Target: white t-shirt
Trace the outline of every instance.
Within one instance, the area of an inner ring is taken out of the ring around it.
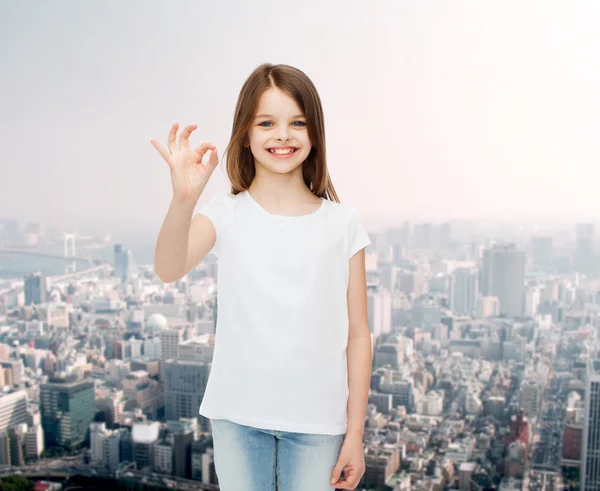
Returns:
[[[212,251],[218,258],[218,306],[214,353],[207,386],[199,411],[201,415],[214,419],[227,419],[244,425],[273,430],[336,435],[346,433],[348,388],[346,352],[349,326],[348,321],[347,292],[349,276],[349,259],[358,251],[371,243],[357,210],[353,207],[323,198],[321,207],[311,214],[293,217],[271,214],[256,202],[246,190],[237,194],[223,193],[215,195],[198,211],[210,219],[216,230],[217,239]]]

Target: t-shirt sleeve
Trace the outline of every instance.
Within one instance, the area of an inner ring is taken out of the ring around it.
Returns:
[[[224,205],[223,194],[220,193],[213,196],[205,203],[200,207],[197,213],[204,215],[210,219],[216,231],[216,240],[214,246],[209,252],[214,254],[219,258],[220,244],[224,219]]]
[[[361,249],[371,244],[371,242],[360,215],[357,209],[350,206],[349,211],[348,250],[348,257],[349,259],[357,253]]]

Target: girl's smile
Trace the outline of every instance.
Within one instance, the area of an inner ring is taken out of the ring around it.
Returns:
[[[266,150],[274,157],[278,159],[285,159],[290,157],[297,152],[298,148],[296,147],[272,147]]]

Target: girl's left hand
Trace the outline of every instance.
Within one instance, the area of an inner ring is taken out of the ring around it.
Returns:
[[[364,455],[362,437],[346,437],[340,451],[338,460],[332,472],[332,477],[330,484],[335,486],[338,489],[355,489],[359,483],[366,469]],[[339,479],[343,469],[345,480],[339,481]]]

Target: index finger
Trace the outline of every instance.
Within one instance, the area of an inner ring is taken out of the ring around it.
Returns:
[[[179,125],[176,121],[172,126],[170,131],[168,137],[167,147],[171,153],[174,151],[172,147],[174,145],[176,150],[176,138],[177,130]]]
[[[170,166],[171,165],[169,159],[170,155],[167,151],[157,140],[153,139],[150,142],[156,149],[163,158],[169,165]]]
[[[189,137],[192,131],[196,129],[197,125],[193,124],[185,127],[179,138],[180,144],[180,148],[189,148]]]

